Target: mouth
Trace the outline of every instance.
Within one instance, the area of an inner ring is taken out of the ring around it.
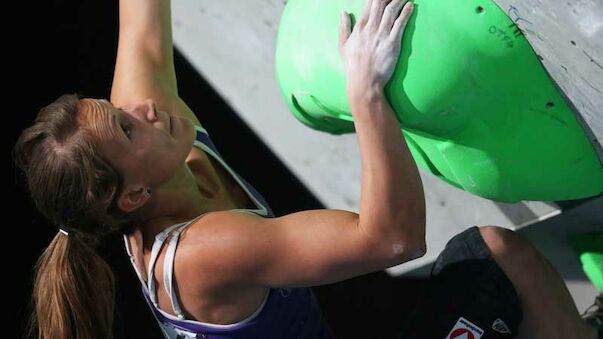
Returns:
[[[171,136],[173,134],[172,130],[173,132],[172,128],[173,124],[172,117],[171,115],[168,115],[169,121],[169,132]]]

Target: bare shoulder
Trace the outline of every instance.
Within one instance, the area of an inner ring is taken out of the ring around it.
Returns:
[[[220,248],[224,249],[229,247],[235,245],[237,241],[242,241],[244,237],[251,233],[253,229],[259,231],[270,223],[271,218],[264,218],[252,213],[248,213],[233,211],[216,211],[207,213],[193,222],[183,233],[180,242],[179,248],[183,254],[190,254],[194,259],[198,258],[197,254],[206,250],[212,250],[212,252],[220,252]],[[215,254],[207,253],[207,257]]]
[[[247,246],[248,231],[255,227],[261,227],[262,221],[268,220],[253,214],[230,211],[216,211],[207,213],[195,221],[182,233],[178,247],[178,257],[185,272],[200,272],[190,277],[189,282],[193,284],[200,284],[199,288],[206,290],[211,287],[216,288],[233,287],[241,282],[240,277],[242,266],[241,260],[237,260],[240,256],[241,251]],[[211,272],[212,274],[203,274],[202,272]]]

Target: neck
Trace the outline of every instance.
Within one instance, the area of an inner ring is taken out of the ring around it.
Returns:
[[[164,184],[154,188],[152,195],[148,202],[142,207],[135,211],[132,216],[138,228],[140,228],[145,235],[144,239],[154,239],[154,236],[173,224],[191,220],[199,215],[208,211],[215,193],[199,188],[193,174],[187,165],[183,165],[173,178]]]

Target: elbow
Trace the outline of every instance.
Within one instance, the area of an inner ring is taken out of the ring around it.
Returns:
[[[425,228],[424,223],[421,222],[422,228],[417,229],[417,236],[409,243],[411,244],[409,247],[411,250],[409,254],[411,256],[410,260],[415,259],[422,257],[426,254],[427,247],[426,245]]]
[[[416,217],[413,224],[414,225],[413,230],[411,234],[411,240],[409,240],[410,248],[412,250],[409,254],[412,256],[411,260],[423,257],[426,253],[427,246],[426,245],[426,220],[425,213],[419,213]]]
[[[418,218],[411,220],[405,217],[404,222],[399,222],[393,223],[396,227],[390,227],[384,232],[369,236],[370,241],[367,242],[367,255],[374,258],[390,267],[396,265],[422,257],[426,254],[425,223]]]
[[[408,254],[409,256],[409,260],[417,259],[423,257],[426,253],[426,246],[425,239],[422,239],[424,240],[418,242],[412,246],[412,252],[411,250]]]
[[[424,256],[426,252],[426,247],[425,238],[417,240],[402,240],[392,243],[390,249],[386,255],[388,263],[388,267],[396,265],[416,259]]]
[[[411,232],[407,232],[402,238],[400,238],[391,245],[390,259],[396,260],[401,263],[416,259],[425,256],[427,247],[426,245],[425,230],[424,226],[420,227],[418,226],[425,225],[420,223],[413,228]]]

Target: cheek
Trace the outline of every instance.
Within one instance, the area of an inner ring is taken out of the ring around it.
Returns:
[[[158,136],[148,142],[144,148],[144,152],[140,152],[140,166],[141,170],[150,175],[156,180],[162,181],[167,180],[173,176],[178,169],[185,161],[191,149],[186,150],[186,145],[183,144],[181,140],[176,140]]]
[[[169,140],[168,142],[158,145],[154,152],[153,152],[147,156],[149,165],[154,167],[165,175],[172,175],[176,171],[178,167],[182,165],[186,159],[186,155],[183,155],[182,145]]]

